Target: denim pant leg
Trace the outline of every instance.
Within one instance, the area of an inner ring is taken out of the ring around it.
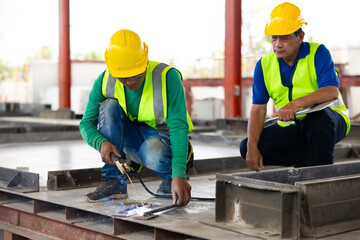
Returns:
[[[171,147],[169,135],[168,131],[154,129],[146,125],[141,125],[141,131],[144,137],[144,141],[141,146],[138,152],[143,165],[152,170],[159,176],[164,179],[172,179],[172,162]]]
[[[117,100],[113,99],[107,99],[100,105],[99,126],[100,133],[116,146],[122,156],[125,157],[125,155],[135,162],[141,164],[154,171],[159,176],[164,179],[171,179],[172,173],[170,140],[168,131],[158,130],[136,121],[132,122],[125,114],[123,110],[119,105]],[[126,177],[122,175],[116,166],[105,163],[102,169],[103,177],[114,178],[123,183],[127,182]]]
[[[132,139],[129,133],[136,134],[137,131],[134,128],[131,122],[125,114],[123,110],[118,103],[117,99],[107,99],[100,105],[99,124],[99,130],[101,134],[109,140],[112,144],[116,146],[120,153],[123,158],[124,154],[123,148],[126,141],[128,139]],[[119,170],[116,166],[108,163],[105,163],[101,170],[102,170],[102,176],[108,178],[113,178],[117,179],[120,183],[125,184],[127,183],[127,179]],[[126,135],[127,139],[125,139]]]

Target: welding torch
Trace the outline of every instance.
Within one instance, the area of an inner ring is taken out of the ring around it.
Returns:
[[[122,174],[126,174],[125,173],[130,171],[130,169],[128,165],[128,162],[124,160],[125,159],[119,157],[112,152],[110,155],[111,160],[118,168]]]

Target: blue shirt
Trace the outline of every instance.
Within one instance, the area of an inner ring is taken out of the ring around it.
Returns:
[[[320,88],[328,86],[334,86],[339,87],[339,81],[335,69],[334,64],[329,51],[324,45],[320,45],[317,50],[315,54],[315,66],[317,78],[317,82],[319,87]],[[253,104],[266,104],[270,98],[266,88],[263,74],[261,64],[261,60],[259,60],[256,65],[254,72],[253,81]],[[289,87],[291,86],[292,77],[296,68],[297,63],[299,59],[304,58],[310,53],[310,46],[308,42],[303,42],[300,47],[300,50],[298,55],[291,67],[280,58],[278,58],[280,68],[281,80],[283,85]]]

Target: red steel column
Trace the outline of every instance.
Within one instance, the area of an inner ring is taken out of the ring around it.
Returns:
[[[59,66],[58,71],[59,81],[58,86],[59,84],[59,108],[61,109],[66,108],[70,108],[70,99],[71,77],[71,72],[70,49],[70,33],[69,0],[59,0]]]
[[[241,4],[242,0],[225,0],[225,75],[224,79],[225,101],[225,118],[242,117],[242,88],[241,65]]]

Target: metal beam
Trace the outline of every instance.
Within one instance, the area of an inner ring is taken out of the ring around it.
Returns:
[[[70,109],[70,99],[71,77],[71,72],[70,49],[70,32],[69,27],[70,29],[69,4],[69,0],[59,0],[59,66],[58,71],[59,81],[58,86],[59,84],[59,109]]]
[[[223,225],[227,225],[226,229],[232,229],[240,232],[249,231],[255,227],[258,231],[248,234],[268,238],[268,234],[282,238],[299,239],[300,235],[308,237],[322,237],[344,232],[360,229],[360,214],[358,210],[360,205],[360,194],[358,190],[360,185],[360,161],[352,161],[339,164],[299,168],[287,168],[280,170],[270,170],[257,173],[250,172],[231,175],[223,175],[217,174],[216,193],[216,221]]]
[[[224,80],[225,100],[225,118],[242,117],[242,97],[241,54],[241,0],[226,0],[225,3],[225,76]]]
[[[4,188],[10,190],[18,192],[34,192],[39,191],[39,174],[21,171],[19,170],[12,169],[0,167],[0,188]]]
[[[14,229],[21,230],[22,234],[21,235],[25,237],[43,236],[60,239],[102,239],[106,240],[119,239],[129,239],[121,236],[115,236],[112,234],[94,230],[87,227],[83,227],[77,224],[72,224],[68,222],[55,219],[41,215],[34,214],[24,211],[17,209],[13,209],[9,207],[0,205],[0,226],[5,225],[7,231],[16,232],[12,230]],[[41,239],[36,237],[35,239]]]

